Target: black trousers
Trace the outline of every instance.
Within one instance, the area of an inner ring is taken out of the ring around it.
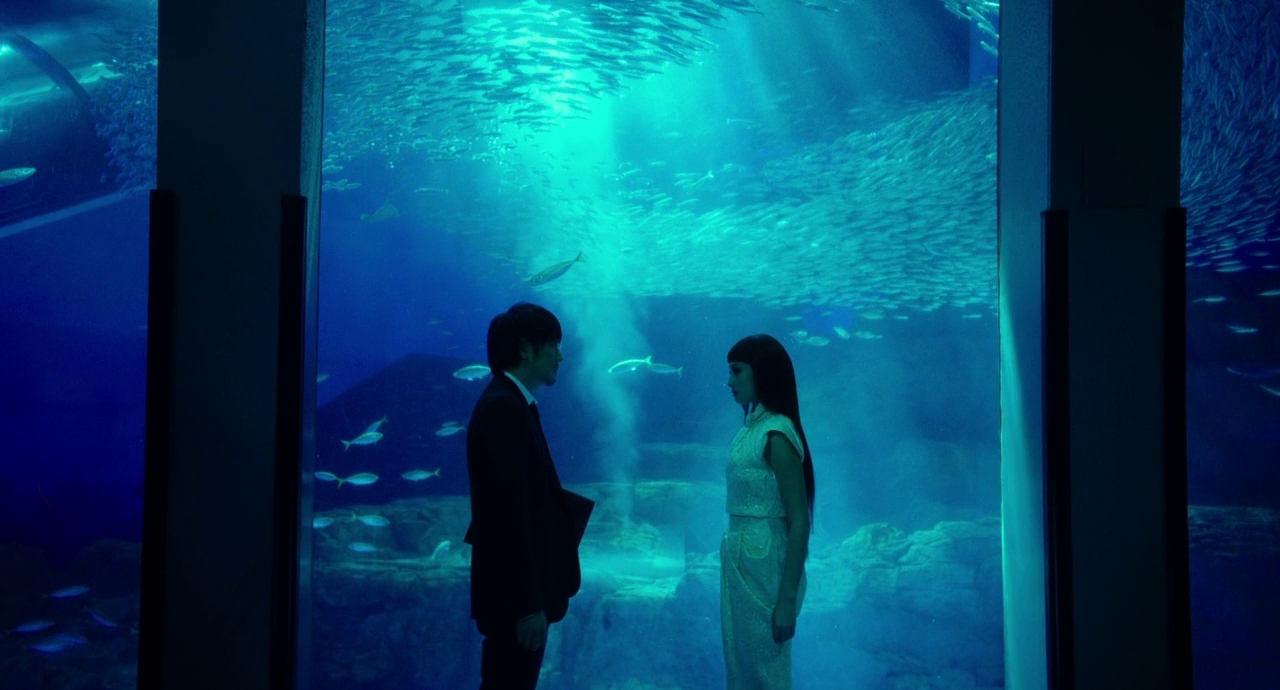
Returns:
[[[518,643],[516,636],[516,627],[514,621],[497,624],[477,621],[478,630],[484,637],[482,645],[480,690],[534,690],[537,684],[546,645],[532,652]]]

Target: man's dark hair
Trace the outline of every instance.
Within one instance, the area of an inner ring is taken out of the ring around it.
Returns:
[[[546,345],[559,343],[562,338],[561,326],[557,318],[546,308],[531,303],[521,302],[494,317],[489,326],[487,337],[487,357],[491,373],[496,376],[521,364],[520,347],[526,341],[536,352]]]

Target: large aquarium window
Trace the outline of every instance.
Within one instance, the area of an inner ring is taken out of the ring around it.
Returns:
[[[1275,587],[1280,574],[1280,335],[1280,103],[1280,5],[1270,0],[1187,0],[1185,22],[1182,204],[1188,209],[1187,322],[1187,378],[1189,525],[1195,686],[1202,690],[1272,687],[1280,673],[1280,595]]]
[[[486,364],[486,330],[492,317],[523,300],[549,308],[564,328],[557,383],[533,391],[560,481],[597,502],[581,545],[582,587],[546,643],[539,688],[629,689],[724,688],[721,594],[722,586],[720,548],[727,522],[726,467],[745,412],[730,396],[727,352],[741,337],[767,332],[783,344],[792,360],[815,479],[815,521],[792,653],[797,688],[1003,688],[1000,527],[996,225],[996,3],[971,0],[476,0],[329,0],[327,12],[317,437],[313,511],[312,688],[476,688],[482,641],[469,614],[469,486],[465,453],[471,410],[493,377]]]
[[[0,438],[0,648],[0,686],[8,688],[96,688],[123,690],[136,687],[144,437],[148,203],[142,191],[155,185],[156,7],[154,0],[120,2],[0,3]]]

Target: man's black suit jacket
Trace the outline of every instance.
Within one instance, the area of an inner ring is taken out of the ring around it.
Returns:
[[[562,488],[536,414],[512,379],[497,371],[473,410],[467,432],[467,461],[470,484],[471,522],[463,541],[471,545],[471,616],[483,625],[499,626],[543,610],[550,623],[564,619],[569,600],[582,585],[578,545],[591,509],[591,501]]]

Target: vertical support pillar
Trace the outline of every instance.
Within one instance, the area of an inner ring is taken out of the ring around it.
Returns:
[[[153,197],[153,231],[167,236],[153,238],[170,256],[152,256],[153,279],[151,304],[165,310],[150,315],[148,438],[139,688],[277,690],[294,687],[307,666],[305,645],[299,646],[298,607],[309,604],[305,553],[311,530],[299,517],[307,504],[314,402],[316,270],[323,69],[323,0],[224,0],[214,3],[159,0],[158,190]]]
[[[1185,232],[1179,222],[1182,0],[1031,0],[1005,5],[1001,51],[1000,202],[1006,597],[1007,687],[1014,689],[1190,688],[1191,678],[1186,546],[1183,271]],[[1034,560],[1037,530],[1044,545],[1043,595],[1037,598]],[[1043,617],[1043,636],[1036,631],[1037,617]],[[1031,646],[1043,643],[1043,657]]]

